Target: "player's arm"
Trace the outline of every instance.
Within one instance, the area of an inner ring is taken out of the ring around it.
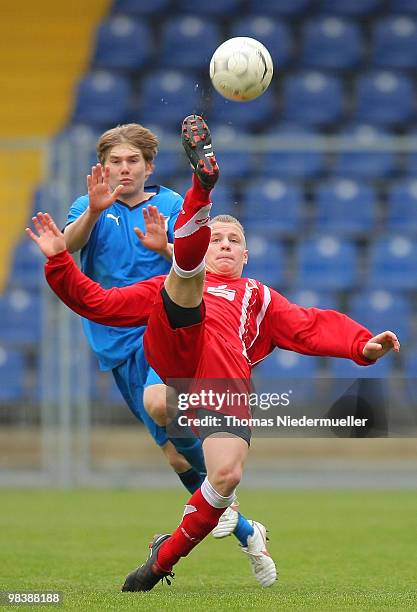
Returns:
[[[367,329],[347,316],[334,310],[323,310],[315,308],[304,308],[291,303],[275,291],[271,290],[271,300],[266,317],[266,321],[273,345],[286,349],[309,355],[348,358],[360,365],[368,365],[384,355],[390,350],[399,351],[399,343],[394,333],[389,331],[384,332],[375,336]]]
[[[87,184],[89,199],[89,204],[86,210],[74,221],[66,226],[64,230],[65,239],[68,251],[72,253],[84,247],[88,241],[95,224],[103,211],[110,207],[117,198],[124,187],[121,184],[112,191],[109,184],[109,168],[103,169],[100,163],[92,167],[91,174],[87,176]]]
[[[65,237],[47,213],[38,213],[37,217],[33,218],[36,235],[31,229],[26,228],[27,235],[33,240],[48,259],[45,268],[45,275],[48,283],[57,296],[70,308],[78,314],[101,324],[115,326],[140,326],[146,324],[155,295],[157,280],[153,279],[122,288],[115,288],[106,290],[83,274],[77,267],[66,249]]]

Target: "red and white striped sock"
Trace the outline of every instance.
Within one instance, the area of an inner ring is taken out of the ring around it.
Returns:
[[[226,497],[219,495],[206,478],[199,489],[194,493],[186,505],[184,514],[181,522],[179,526],[170,537],[161,546],[158,552],[157,561],[160,568],[164,571],[170,571],[180,558],[188,555],[191,550],[201,542],[217,525],[220,517],[235,499],[235,495],[234,491],[230,496]]]
[[[174,243],[173,268],[179,277],[188,278],[196,275],[204,270],[204,258],[210,241],[211,231],[209,226],[211,203],[209,190],[203,188],[195,174],[193,173],[192,186],[186,193],[182,209],[177,219],[174,229]]]

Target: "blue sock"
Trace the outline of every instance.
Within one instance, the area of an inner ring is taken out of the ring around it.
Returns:
[[[169,435],[169,439],[173,444],[178,452],[183,455],[190,464],[198,473],[206,475],[206,469],[201,441],[190,431],[189,436],[179,437]]]
[[[235,529],[233,533],[239,541],[242,546],[247,547],[248,544],[247,540],[248,536],[254,535],[254,529],[247,519],[239,512],[238,515],[238,521]]]
[[[178,476],[183,484],[192,495],[197,489],[199,489],[201,485],[205,478],[205,475],[199,474],[195,469],[191,468],[184,473],[178,473]]]

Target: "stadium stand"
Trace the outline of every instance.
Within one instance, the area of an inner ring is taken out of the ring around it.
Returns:
[[[303,26],[301,58],[302,65],[308,68],[345,70],[355,68],[360,62],[362,55],[362,43],[360,30],[358,25],[342,18],[331,16],[326,16],[307,21]]]

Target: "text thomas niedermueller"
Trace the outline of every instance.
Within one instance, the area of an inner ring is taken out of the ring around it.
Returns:
[[[357,418],[351,415],[344,418],[332,418],[322,417],[312,418],[304,416],[296,418],[288,415],[284,416],[277,416],[274,418],[242,418],[231,415],[222,414],[222,419],[214,414],[205,416],[201,418],[195,418],[184,415],[178,416],[178,422],[180,426],[189,427],[193,425],[197,427],[201,426],[206,427],[219,427],[225,424],[229,426],[270,427],[356,427],[360,426],[365,427],[368,419]]]

